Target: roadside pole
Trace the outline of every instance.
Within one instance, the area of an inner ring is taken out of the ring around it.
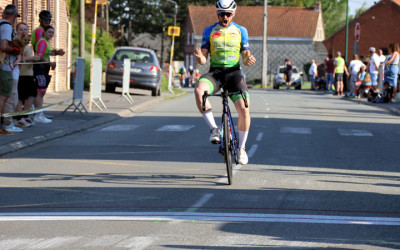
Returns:
[[[172,38],[171,53],[170,57],[169,74],[168,89],[173,95],[174,93],[172,89],[172,68],[174,49],[174,44],[175,36],[179,36],[180,32],[180,27],[174,26],[169,26],[168,29],[168,35],[173,37]]]
[[[264,0],[264,19],[263,38],[263,50],[262,57],[263,55],[262,66],[262,88],[267,88],[268,74],[268,69],[267,62],[268,64],[267,51],[267,25],[268,13],[267,9],[268,5],[268,0]]]
[[[94,21],[92,28],[92,34],[91,53],[90,74],[89,96],[89,111],[92,111],[92,105],[93,107],[92,101],[93,83],[93,75],[94,69],[93,71],[94,59],[94,49],[96,38],[96,34],[97,16],[97,8],[98,0],[95,0],[95,4]]]

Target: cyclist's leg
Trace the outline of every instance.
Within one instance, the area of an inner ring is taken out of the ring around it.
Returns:
[[[202,114],[204,119],[208,125],[210,129],[210,142],[215,144],[220,142],[218,126],[217,125],[214,118],[211,105],[207,99],[204,112],[202,109],[203,100],[202,98],[205,91],[208,91],[209,95],[219,90],[219,85],[216,84],[217,81],[214,79],[212,73],[209,73],[201,77],[199,81],[196,85],[195,92],[196,103],[199,110]]]
[[[239,142],[239,147],[244,149],[247,138],[248,132],[250,128],[251,119],[249,110],[250,106],[250,100],[246,84],[241,74],[240,70],[235,71],[232,75],[228,82],[230,86],[229,92],[234,92],[242,90],[246,96],[247,101],[248,105],[248,108],[245,107],[244,101],[241,95],[239,94],[231,96],[231,99],[234,103],[236,109],[238,113],[238,120]]]
[[[220,89],[217,86],[216,82],[213,78],[211,73],[207,73],[199,79],[198,83],[196,84],[194,92],[195,92],[195,96],[196,102],[197,107],[200,112],[200,113],[204,113],[212,109],[212,107],[209,101],[207,99],[205,107],[205,111],[202,110],[202,106],[203,102],[202,98],[205,91],[206,91],[210,94],[217,92]]]

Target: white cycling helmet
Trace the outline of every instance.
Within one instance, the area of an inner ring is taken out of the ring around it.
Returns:
[[[234,0],[218,0],[216,4],[216,7],[217,11],[230,12],[235,12],[237,5]]]

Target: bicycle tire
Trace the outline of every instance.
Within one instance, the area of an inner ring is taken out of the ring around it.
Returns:
[[[223,117],[224,124],[223,129],[224,136],[223,136],[224,156],[227,171],[228,183],[230,186],[233,182],[232,162],[232,145],[230,133],[230,126],[228,114],[224,114]]]

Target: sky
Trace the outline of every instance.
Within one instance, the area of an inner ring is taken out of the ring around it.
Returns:
[[[358,9],[364,4],[362,3],[366,3],[366,7],[367,9],[373,5],[374,3],[374,0],[353,0],[349,0],[349,14],[353,15],[357,9]],[[375,0],[377,2],[379,1],[377,0]]]

